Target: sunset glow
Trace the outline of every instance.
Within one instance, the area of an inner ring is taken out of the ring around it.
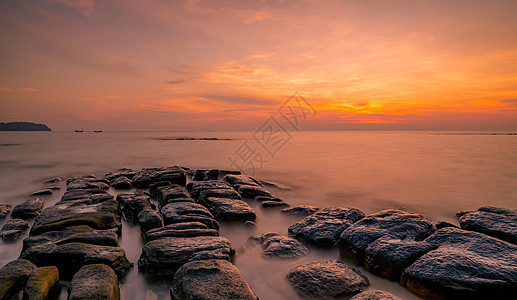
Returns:
[[[297,90],[319,113],[304,125],[306,130],[517,130],[517,0],[431,1],[372,0],[358,1],[208,1],[64,0],[36,1],[22,0],[0,2],[0,29],[2,40],[0,51],[0,121],[31,121],[45,123],[54,130],[93,129],[118,130],[253,130]]]

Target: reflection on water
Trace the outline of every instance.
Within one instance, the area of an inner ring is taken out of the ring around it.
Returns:
[[[309,204],[321,207],[338,206],[356,207],[368,214],[389,208],[398,208],[422,214],[436,221],[443,220],[457,223],[454,215],[458,210],[473,209],[487,205],[517,208],[517,139],[516,135],[454,134],[436,134],[413,132],[294,132],[292,140],[265,164],[258,177],[290,186],[290,190],[269,189],[292,205]],[[94,173],[100,176],[111,170],[124,167],[133,168],[178,165],[194,168],[229,168],[228,158],[243,141],[251,138],[251,133],[187,133],[105,132],[101,134],[64,132],[0,132],[0,201],[15,204],[23,202],[29,194],[42,187],[42,181],[57,176],[64,176],[79,173]],[[258,246],[250,246],[246,242],[250,235],[273,231],[287,235],[287,227],[297,221],[297,217],[283,215],[277,210],[263,210],[254,203],[250,203],[258,213],[257,227],[252,229],[234,224],[221,224],[221,235],[231,239],[238,251],[235,263],[261,299],[294,299],[298,297],[282,277],[291,267],[304,263],[340,258],[337,249],[317,249],[313,247],[309,256],[291,260],[264,259]],[[169,299],[167,285],[149,285],[138,273],[136,265],[142,246],[139,228],[123,222],[123,231],[120,243],[135,266],[123,281],[122,292],[126,299],[149,299]],[[405,299],[417,299],[397,284],[377,277],[365,271],[373,287],[389,291]],[[21,239],[14,243],[0,244],[0,267],[19,256],[21,245]],[[230,140],[167,140],[172,136],[203,138],[224,138]],[[59,191],[46,200],[45,207],[51,206],[61,198],[63,191]],[[0,227],[6,222],[0,219]],[[66,292],[60,297],[66,300]]]

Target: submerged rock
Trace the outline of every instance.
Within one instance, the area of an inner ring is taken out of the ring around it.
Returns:
[[[57,267],[53,266],[44,267],[35,269],[31,274],[28,280],[24,290],[24,300],[37,300],[52,299],[56,299],[59,294],[61,287],[59,283],[59,273]]]
[[[360,210],[353,208],[348,208],[334,207],[320,210],[313,214],[290,226],[289,231],[294,237],[322,247],[333,247],[338,240],[342,232],[351,225],[364,217],[364,215]]]
[[[216,259],[230,260],[235,254],[235,250],[233,244],[227,239],[222,237],[206,236],[183,238],[168,237],[155,240],[149,242],[143,247],[141,256],[138,262],[139,272],[143,273],[148,277],[152,279],[161,278],[172,278],[177,270],[188,261]]]
[[[370,290],[363,292],[356,295],[349,300],[402,300],[402,299],[390,293],[384,291],[376,290]]]
[[[477,211],[467,212],[460,216],[459,221],[461,228],[486,234],[503,240],[517,245],[517,210],[513,209],[509,209],[492,207],[480,207]]]
[[[208,209],[217,220],[237,220],[241,221],[254,220],[256,219],[256,215],[254,210],[245,202],[241,200],[228,198],[209,197],[199,201],[199,202],[208,208]]]
[[[12,212],[12,218],[27,219],[37,217],[41,212],[44,202],[44,200],[40,198],[30,198],[24,202],[15,206]]]
[[[26,259],[32,262],[38,266],[57,266],[61,277],[64,278],[69,278],[79,270],[82,266],[90,264],[105,264],[114,269],[118,276],[124,276],[132,265],[128,260],[123,249],[119,247],[105,246],[73,242],[60,245],[59,244],[51,243],[34,246],[24,250],[20,256],[20,258]]]
[[[174,276],[171,291],[171,299],[219,300],[236,299],[246,299],[253,300],[258,299],[254,294],[250,287],[236,267],[228,261],[224,260],[207,260],[203,261],[194,261],[187,263],[180,268]]]
[[[28,223],[24,220],[20,219],[13,219],[11,220],[10,220],[5,224],[4,225],[0,231],[0,235],[3,240],[15,240],[19,238],[29,227]]]
[[[88,300],[92,299],[113,300],[120,300],[120,292],[117,277],[114,271],[109,267],[103,264],[91,264],[81,268],[73,277],[69,295],[68,300]]]
[[[18,259],[8,263],[0,269],[0,299],[10,299],[22,291],[27,282],[28,279],[33,270],[37,267],[29,261],[22,259]]]
[[[30,236],[23,241],[23,249],[26,249],[30,247],[49,243],[62,244],[76,242],[96,245],[111,246],[118,246],[118,236],[114,229],[102,230],[96,230],[84,225],[80,225],[78,226],[71,226],[59,231],[50,231],[38,235]]]
[[[258,196],[263,196],[272,197],[272,195],[269,191],[262,187],[258,185],[234,185],[233,187],[235,188],[240,195],[244,198],[254,198]]]
[[[11,212],[12,206],[11,204],[4,203],[0,203],[0,219],[5,217]]]
[[[116,189],[131,189],[132,187],[132,181],[128,178],[124,176],[120,176],[120,177],[115,178],[110,181],[110,186]]]
[[[293,258],[307,255],[309,252],[309,250],[297,240],[287,237],[283,236],[279,236],[278,233],[272,232],[270,233],[266,233],[259,236],[254,236],[250,237],[249,241],[255,241],[262,244],[264,248],[263,255],[267,257],[286,258]]]
[[[143,169],[137,172],[132,179],[133,186],[140,188],[147,188],[150,184],[162,181],[167,181],[173,184],[177,184],[185,187],[186,181],[186,174],[185,170],[177,166],[161,168],[149,168]]]
[[[261,207],[266,208],[283,207],[287,207],[291,206],[287,203],[282,201],[264,201],[261,203]]]
[[[298,266],[290,270],[286,276],[288,280],[297,292],[301,295],[305,297],[324,299],[328,299],[339,296],[351,296],[364,290],[369,284],[368,278],[358,270],[350,267],[341,261],[333,260],[319,263],[312,263]]]
[[[46,189],[39,190],[35,192],[31,193],[30,197],[31,196],[35,196],[52,195],[53,193],[54,192],[50,189],[46,188]]]
[[[307,205],[300,205],[292,207],[283,209],[280,211],[283,213],[294,215],[303,216],[308,216],[313,214],[319,210],[319,208],[315,206]]]

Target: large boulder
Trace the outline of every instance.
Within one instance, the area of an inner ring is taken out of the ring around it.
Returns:
[[[139,171],[133,176],[132,181],[133,186],[140,188],[146,188],[150,185],[157,182],[163,181],[167,181],[173,184],[177,184],[185,187],[186,181],[186,174],[185,170],[180,167],[174,166],[173,167],[157,168],[149,168],[143,169]]]
[[[11,204],[5,203],[0,203],[0,218],[4,218],[5,217],[11,212],[12,206]]]
[[[517,210],[513,209],[509,209],[492,207],[482,207],[475,211],[459,213],[459,222],[462,229],[475,231],[489,235],[506,241],[517,245]]]
[[[186,237],[209,236],[219,236],[219,232],[215,229],[210,228],[205,224],[198,222],[188,222],[182,223],[171,224],[164,227],[154,229],[147,231],[145,235],[148,241],[153,240],[165,237],[181,237],[188,238]]]
[[[34,264],[27,260],[21,259],[10,262],[0,269],[0,299],[10,299],[21,292],[26,284],[32,271],[37,268]]]
[[[370,271],[374,273],[393,280],[398,280],[402,269],[408,265],[421,254],[429,250],[423,245],[418,242],[430,235],[435,231],[434,223],[420,215],[398,210],[385,210],[366,217],[349,227],[342,233],[340,243],[340,251],[342,255],[350,259],[359,265],[363,265]]]
[[[118,246],[118,236],[114,229],[102,230],[97,230],[85,225],[81,225],[77,226],[73,226],[65,228],[60,231],[50,231],[34,236],[30,236],[23,241],[23,249],[26,249],[30,247],[49,243],[62,244],[76,242],[96,245],[111,246]]]
[[[198,202],[203,203],[208,197],[226,198],[242,200],[242,199],[239,193],[232,189],[207,189],[202,191],[201,191],[200,195],[198,199]]]
[[[24,300],[37,300],[56,299],[62,289],[59,283],[59,273],[57,267],[53,266],[48,266],[46,267],[38,268],[33,271],[30,276],[25,287],[24,292]]]
[[[235,253],[234,245],[227,239],[222,237],[208,236],[199,236],[201,237],[182,238],[168,237],[155,240],[149,242],[143,247],[141,256],[138,262],[139,271],[143,273],[148,277],[152,279],[161,278],[172,278],[177,270],[184,264],[190,261],[198,260],[217,259],[231,260]]]
[[[254,236],[250,237],[249,241],[255,241],[262,244],[264,248],[263,255],[267,257],[278,258],[293,258],[303,256],[309,254],[309,250],[297,240],[287,237],[278,235],[278,233],[273,232],[269,233],[266,233],[259,236]]]
[[[73,277],[71,284],[68,300],[89,300],[93,299],[106,300],[120,300],[120,292],[117,277],[114,271],[109,267],[103,264],[91,264],[82,267]]]
[[[160,217],[158,212],[156,210],[147,208],[139,212],[137,216],[138,222],[143,232],[153,229],[162,227],[162,221]]]
[[[80,175],[71,177],[66,180],[67,186],[67,190],[82,189],[91,189],[96,188],[106,190],[109,188],[109,181],[104,179],[99,179],[93,175]]]
[[[203,261],[194,261],[187,263],[180,268],[174,276],[171,291],[171,299],[220,300],[234,299],[251,300],[258,299],[253,292],[237,268],[231,262],[224,260],[207,260]]]
[[[163,207],[161,210],[165,225],[194,221],[202,222],[208,225],[210,225],[206,223],[210,223],[212,228],[218,229],[218,223],[217,225],[214,223],[213,216],[207,208],[199,204],[191,202],[173,202],[175,203],[170,203]]]
[[[31,198],[30,198],[24,202],[15,206],[12,212],[12,218],[26,219],[33,218],[39,215],[41,212],[44,202],[44,200],[40,198],[35,197]]]
[[[517,294],[517,246],[507,242],[480,233],[448,227],[439,230],[421,243],[428,245],[429,251],[405,269],[400,280],[401,284],[414,293],[426,299],[509,299]]]
[[[301,295],[308,298],[331,298],[341,296],[351,296],[363,291],[369,284],[368,278],[358,270],[348,266],[343,262],[335,260],[331,260],[326,262],[312,263],[298,266],[290,270],[286,276],[288,280],[297,292]]]
[[[241,200],[237,199],[226,198],[212,197],[202,198],[204,200],[200,200],[201,204],[208,208],[208,209],[217,220],[237,220],[241,221],[254,220],[256,219],[256,215],[254,210],[245,202]]]
[[[117,169],[119,170],[112,172],[108,173],[103,177],[109,181],[111,181],[117,178],[121,177],[125,177],[129,179],[131,179],[136,175],[137,171],[131,169],[125,168],[121,168],[123,169]]]
[[[121,190],[124,189],[131,189],[132,187],[132,180],[124,176],[120,176],[120,177],[115,178],[110,181],[110,185],[112,188]]]
[[[280,212],[292,215],[303,216],[308,216],[313,214],[316,213],[319,209],[318,207],[309,205],[300,205],[292,207],[283,209]]]
[[[363,292],[356,295],[349,300],[402,300],[402,299],[390,293],[384,291],[376,290],[370,290]]]
[[[360,210],[353,208],[332,207],[320,210],[313,214],[290,226],[288,230],[294,237],[322,247],[333,247],[339,239],[342,232],[347,228],[364,217],[364,215]]]
[[[188,192],[184,187],[177,184],[173,184],[175,185],[170,185],[158,187],[153,190],[153,195],[159,202],[161,206],[165,206],[169,203],[176,202],[189,202],[193,201],[190,196]]]
[[[86,244],[84,243],[72,242],[72,243],[61,244],[49,243],[31,247],[24,250],[20,256],[20,258],[26,259],[32,262],[38,266],[57,266],[61,277],[64,278],[70,278],[84,265],[101,263],[109,266],[114,269],[118,276],[124,276],[133,264],[128,261],[124,249],[117,247]]]
[[[150,201],[150,197],[141,191],[134,191],[136,192],[128,193],[118,194],[116,200],[120,206],[126,220],[130,222],[137,222],[138,218],[137,217],[140,212],[146,209],[152,209],[153,207]]]
[[[191,182],[186,185],[186,187],[189,192],[191,197],[196,200],[200,197],[201,193],[206,190],[228,189],[231,189],[231,186],[227,183],[223,181],[215,180],[208,180],[210,181]]]
[[[0,231],[0,237],[4,240],[15,240],[19,238],[29,227],[28,223],[24,220],[20,219],[14,219],[10,220],[4,225]]]

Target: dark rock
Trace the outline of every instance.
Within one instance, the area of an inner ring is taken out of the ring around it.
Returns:
[[[12,206],[11,204],[1,203],[0,204],[0,218],[4,218],[5,217],[11,212]]]
[[[428,244],[431,250],[419,258],[403,271],[400,283],[414,293],[426,299],[510,299],[517,294],[517,246],[501,240],[480,233],[449,227],[439,230],[421,243]]]
[[[234,175],[228,174],[222,179],[227,182],[232,186],[237,185],[250,185],[259,186],[260,184],[255,180],[248,176],[244,175]]]
[[[370,290],[363,292],[356,295],[349,300],[402,300],[402,299],[390,293],[384,291],[376,290]]]
[[[283,207],[288,207],[291,206],[287,203],[282,201],[283,202],[277,201],[264,201],[261,203],[261,207],[266,208]]]
[[[257,224],[254,222],[250,221],[246,221],[245,223],[244,221],[244,225],[248,227],[257,227]]]
[[[258,299],[253,292],[237,268],[231,263],[225,260],[207,260],[203,261],[194,261],[187,263],[180,268],[174,276],[171,291],[171,299],[189,299],[208,300],[247,299],[251,300]]]
[[[169,219],[164,218],[164,223],[166,226],[174,224],[182,223],[197,222],[205,224],[208,228],[218,230],[219,228],[219,223],[211,217],[196,215],[183,215],[179,216],[176,216],[172,218],[167,218]]]
[[[44,181],[43,184],[56,184],[60,183],[63,179],[62,177],[55,177]]]
[[[43,209],[44,200],[40,198],[29,198],[29,199],[22,203],[15,206],[12,212],[12,217],[15,218],[26,219],[33,218],[37,216],[41,213],[42,207]]]
[[[105,190],[97,188],[93,188],[91,189],[87,189],[69,190],[65,192],[59,203],[61,204],[65,202],[69,202],[71,201],[75,203],[90,204],[94,204],[101,203],[108,200],[112,200],[113,196],[107,193]]]
[[[348,208],[335,207],[331,208],[322,209],[315,213],[290,226],[289,231],[295,238],[304,240],[312,244],[325,247],[331,247],[335,245],[343,231],[351,225],[364,217],[364,215],[360,210],[353,208]]]
[[[205,175],[205,180],[218,180],[219,176],[219,170],[217,169],[210,169],[212,170],[208,170]]]
[[[248,240],[250,242],[258,243],[259,244],[263,244],[265,241],[267,239],[274,236],[279,236],[279,233],[275,232],[269,232],[267,233],[263,233],[265,234],[251,236]]]
[[[172,278],[177,270],[184,264],[190,261],[198,260],[219,259],[231,260],[235,253],[234,245],[224,237],[202,236],[201,237],[183,238],[177,238],[171,237],[154,240],[149,242],[143,247],[141,256],[138,262],[139,271],[143,273],[150,278],[164,278],[162,277]]]
[[[103,246],[73,242],[59,245],[54,243],[44,244],[28,248],[23,251],[20,258],[26,259],[32,262],[38,266],[57,266],[61,277],[66,279],[70,278],[84,265],[101,263],[109,266],[114,269],[118,276],[124,276],[132,265],[127,259],[124,250],[119,247]]]
[[[271,193],[262,187],[257,185],[235,185],[234,187],[243,198],[254,198],[258,196],[265,196],[272,197]]]
[[[272,202],[272,201],[277,202],[283,202],[283,200],[279,198],[270,196],[257,196],[253,199],[256,201],[261,202],[267,201]]]
[[[0,299],[12,299],[21,292],[26,284],[29,277],[32,272],[37,267],[29,261],[23,259],[19,259],[10,262],[0,269]]]
[[[132,187],[132,181],[128,178],[124,176],[120,176],[110,181],[110,186],[116,189],[131,189]]]
[[[183,187],[179,185],[175,184],[174,185],[162,186],[155,189],[152,195],[158,200],[161,206],[165,206],[169,203],[176,202],[193,202],[187,190]]]
[[[5,224],[4,225],[0,231],[0,235],[3,240],[15,240],[19,238],[29,227],[28,223],[24,220],[20,219],[13,219],[11,220],[10,220]]]
[[[341,261],[331,260],[320,263],[314,263],[298,266],[290,270],[287,275],[287,279],[298,293],[304,297],[317,298],[330,298],[340,296],[351,296],[364,290],[369,284],[368,278],[358,270],[350,267]]]
[[[444,221],[440,221],[435,224],[436,229],[440,229],[448,227],[452,227],[459,228],[457,225]]]
[[[193,218],[192,221],[197,217],[207,217],[213,219],[213,216],[208,209],[201,205],[196,203],[186,202],[169,203],[160,210],[162,214],[166,225],[176,223],[180,223],[176,221],[182,217],[189,217]]]
[[[157,182],[163,181],[167,181],[173,184],[177,184],[185,187],[186,181],[186,175],[185,170],[176,166],[172,167],[160,168],[148,168],[140,170],[136,174],[132,179],[134,186],[138,188],[146,188],[150,185]]]
[[[59,283],[59,273],[57,267],[53,266],[44,267],[35,269],[31,274],[28,280],[24,290],[24,300],[34,300],[57,299],[60,291],[61,291],[61,287]]]
[[[81,268],[72,278],[70,292],[68,300],[89,300],[93,299],[106,300],[120,300],[120,292],[117,277],[113,269],[103,264],[90,264]]]
[[[200,194],[199,199],[198,197],[198,202],[202,203],[203,201],[209,197],[226,198],[241,200],[243,200],[242,199],[239,193],[232,189],[206,189],[208,190],[203,190]]]
[[[62,189],[61,188],[61,186],[57,185],[47,185],[44,187],[53,191],[58,190]]]
[[[67,190],[82,189],[98,189],[107,190],[109,187],[109,181],[103,179],[99,179],[93,175],[82,175],[78,176],[75,176],[67,179]]]
[[[146,237],[149,241],[158,239],[166,237],[178,237],[185,238],[203,236],[219,236],[219,232],[214,229],[209,229],[205,224],[197,222],[190,222],[195,223],[203,225],[206,228],[175,228],[174,225],[185,224],[189,224],[187,223],[172,224],[164,227],[151,230],[146,233]]]
[[[272,232],[258,236],[254,236],[250,237],[249,241],[256,241],[257,243],[261,243],[264,247],[263,255],[268,257],[285,258],[291,258],[308,255],[309,250],[299,242],[297,240],[283,236],[279,236],[278,233]]]
[[[131,179],[136,175],[137,171],[131,169],[125,168],[123,168],[113,172],[108,173],[103,177],[109,181],[111,181],[117,178],[121,177],[125,177],[129,179]]]
[[[64,228],[63,230],[46,232],[39,235],[31,236],[27,238],[23,241],[23,249],[26,249],[30,247],[50,243],[54,243],[59,245],[74,242],[76,242],[97,245],[110,246],[118,246],[118,236],[114,229],[102,230],[96,230],[84,225],[74,226]]]
[[[157,211],[156,211],[152,209],[143,209],[137,216],[138,222],[140,225],[142,230],[147,231],[153,229],[162,227],[162,221]]]
[[[190,194],[192,198],[197,200],[200,196],[201,192],[205,190],[227,189],[231,189],[230,185],[227,183],[222,181],[216,180],[212,180],[208,181],[192,182],[188,183],[186,187]]]
[[[150,197],[144,193],[140,191],[134,191],[136,192],[122,194],[118,194],[116,199],[120,206],[126,220],[130,222],[137,222],[138,218],[138,214],[142,211],[146,209],[154,209],[150,201]]]
[[[206,176],[207,170],[190,170],[193,171],[193,179],[197,181],[202,181],[206,180]]]
[[[207,207],[208,209],[217,220],[240,220],[238,221],[254,220],[256,219],[256,215],[253,209],[245,202],[241,200],[235,199],[225,198],[207,197],[200,203]]]
[[[151,195],[151,196],[156,198],[156,192],[159,187],[172,185],[172,183],[168,181],[160,181],[153,183],[149,185],[149,192]]]
[[[464,213],[459,219],[459,221],[461,228],[486,234],[517,245],[517,210],[513,209],[509,209],[492,207],[481,207],[476,211]]]
[[[304,216],[308,216],[313,214],[319,210],[319,208],[315,206],[307,205],[299,205],[294,207],[282,209],[281,212],[284,213],[294,215]]]
[[[218,170],[220,174],[224,176],[225,175],[240,175],[242,174],[241,171],[235,170]]]
[[[34,192],[29,196],[33,196],[48,195],[52,195],[53,193],[54,192],[50,189],[46,188],[46,189],[39,190],[35,192]]]

